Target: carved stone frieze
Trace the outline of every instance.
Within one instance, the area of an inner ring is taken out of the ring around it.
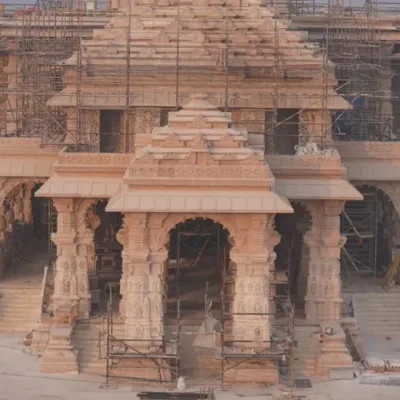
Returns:
[[[127,166],[131,160],[132,156],[128,154],[122,154],[98,153],[94,154],[82,153],[62,153],[58,155],[58,164],[65,165],[95,165],[111,167],[116,166]]]
[[[230,166],[216,165],[202,165],[187,165],[183,164],[173,165],[139,165],[135,164],[129,167],[130,175],[132,178],[137,177],[188,178],[214,178],[218,179],[231,178],[243,179],[264,180],[268,178],[268,172],[263,165],[259,166],[255,165],[234,165]]]

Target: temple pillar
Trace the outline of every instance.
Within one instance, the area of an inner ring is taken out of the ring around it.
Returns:
[[[54,293],[52,299],[54,309],[67,304],[71,305],[79,303],[76,258],[77,260],[76,227],[76,215],[74,211],[74,200],[71,198],[60,199],[56,198],[53,203],[58,212],[57,219],[57,232],[52,234],[52,241],[57,245],[56,277],[55,275]]]
[[[22,186],[20,186],[18,192],[15,196],[13,200],[13,208],[14,216],[15,220],[19,221],[23,221],[24,219],[24,190]]]
[[[231,252],[231,260],[236,263],[235,295],[233,306],[233,324],[232,328],[233,338],[236,347],[241,348],[251,347],[253,350],[256,342],[260,342],[259,347],[267,347],[270,339],[270,327],[269,284],[270,266],[270,262],[268,246],[268,219],[272,216],[264,215],[252,215],[251,225],[248,232],[248,249],[233,248]]]
[[[310,250],[310,260],[307,285],[307,290],[305,310],[307,319],[320,322],[338,321],[341,317],[341,306],[342,302],[341,291],[340,268],[340,250],[345,242],[340,233],[340,214],[344,206],[344,202],[336,201],[325,201],[318,205],[318,215],[313,215],[313,225],[317,219],[318,229],[314,230],[307,235],[307,240]]]
[[[275,310],[274,297],[275,286],[270,283],[270,275],[274,273],[274,266],[275,254],[272,249],[279,240],[279,236],[274,232],[273,225],[274,215],[255,215],[251,217],[251,222],[246,240],[247,244],[242,247],[233,247],[230,254],[231,259],[236,265],[235,288],[232,319],[233,351],[246,354],[258,351],[262,353],[270,346],[270,325]],[[241,361],[239,366],[237,360],[227,361],[227,372],[223,373],[226,382],[268,383],[273,384],[279,382],[279,373],[277,365],[273,361],[265,359],[250,359]]]
[[[305,300],[307,292],[307,283],[309,271],[310,257],[310,246],[312,246],[312,241],[313,240],[304,235],[303,239],[301,251],[301,257],[300,261],[299,272],[296,285],[297,285],[297,302],[300,307],[304,307]]]
[[[299,112],[299,145],[303,146],[307,143],[312,142],[323,148],[331,143],[331,116],[329,110],[306,110]]]
[[[35,183],[34,182],[30,182],[25,184],[23,191],[23,219],[26,224],[30,224],[32,221],[32,191],[35,185]]]
[[[125,224],[128,228],[127,248],[124,253],[123,275],[121,279],[121,293],[123,297],[121,308],[121,312],[125,317],[125,338],[138,341],[132,345],[141,347],[145,352],[161,347],[164,329],[163,320],[164,267],[167,256],[167,250],[149,251],[149,238],[148,215],[144,213],[126,213],[125,218]]]
[[[93,233],[89,228],[83,229],[83,232],[79,226],[77,228],[78,234],[76,238],[77,251],[76,260],[77,269],[76,272],[78,285],[77,287],[79,299],[78,310],[78,318],[88,318],[91,310],[91,296],[89,284],[89,272],[93,270],[94,266],[94,256]]]
[[[71,199],[63,199],[55,198],[53,203],[58,212],[57,219],[57,232],[52,234],[52,240],[57,246],[57,254],[55,284],[53,298],[53,308],[57,309],[58,306],[72,305],[77,304],[77,318],[89,318],[91,304],[90,300],[91,298],[89,284],[89,271],[93,269],[94,263],[93,233],[90,227],[86,226],[85,217],[85,213],[77,212],[78,203]]]

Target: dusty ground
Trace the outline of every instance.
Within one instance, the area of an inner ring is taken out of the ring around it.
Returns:
[[[17,334],[0,334],[0,400],[107,400],[111,399],[115,400],[136,399],[135,393],[139,390],[128,387],[118,387],[110,389],[103,389],[104,378],[81,375],[46,375],[38,373],[40,360],[33,358],[24,352],[21,344],[23,335]],[[313,400],[374,400],[378,399],[393,400],[399,400],[400,387],[396,387],[369,385],[361,385],[355,380],[352,381],[344,381],[313,383],[313,388],[310,390],[298,392],[302,399]],[[244,398],[257,400],[261,398],[269,400],[284,399],[284,391],[278,389],[270,390],[262,389],[247,390],[223,391],[216,391],[216,400],[239,400]]]

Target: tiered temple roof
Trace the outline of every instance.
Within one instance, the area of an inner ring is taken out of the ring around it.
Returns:
[[[176,96],[175,85],[179,67],[180,104],[184,104],[190,95],[209,84],[209,95],[213,92],[217,102],[221,104],[227,86],[229,86],[229,106],[264,108],[319,108],[342,109],[348,107],[348,103],[334,92],[335,80],[332,65],[325,60],[317,46],[305,41],[305,33],[290,30],[282,20],[277,20],[269,9],[261,6],[258,0],[230,0],[225,8],[225,0],[181,0],[178,8],[175,0],[161,0],[157,1],[135,0],[129,9],[122,9],[118,16],[111,18],[106,28],[93,31],[93,39],[83,41],[81,46],[81,64],[83,68],[81,105],[89,107],[107,105],[117,107],[126,106],[126,81],[130,79],[131,93],[129,104],[133,106],[148,105],[170,106]],[[48,105],[69,106],[73,107],[76,103],[71,96],[75,93],[74,80],[77,74],[72,73],[66,90],[51,100]],[[70,66],[77,66],[79,56],[75,54],[64,63]],[[279,80],[278,104],[273,100]]]
[[[286,199],[282,198],[273,191],[275,180],[269,168],[265,163],[263,153],[247,146],[247,131],[239,129],[231,129],[231,114],[222,112],[206,100],[206,95],[194,95],[189,103],[180,112],[169,112],[169,126],[154,129],[152,133],[152,144],[137,152],[126,172],[123,180],[124,188],[111,198],[107,209],[129,212],[145,211],[154,212],[168,211],[195,212],[292,212],[292,208]]]

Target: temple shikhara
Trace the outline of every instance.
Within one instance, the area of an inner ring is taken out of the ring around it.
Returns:
[[[87,373],[107,376],[106,380],[170,384],[182,378],[201,384],[275,384],[295,378],[354,376],[354,362],[362,360],[366,372],[399,372],[395,349],[384,356],[368,343],[399,334],[400,223],[400,55],[399,9],[391,14],[367,6],[351,10],[331,0],[316,8],[305,7],[307,2],[246,0],[113,0],[109,3],[41,0],[29,7],[0,6],[0,88],[0,331],[25,331],[30,354],[40,356],[42,373]]]

